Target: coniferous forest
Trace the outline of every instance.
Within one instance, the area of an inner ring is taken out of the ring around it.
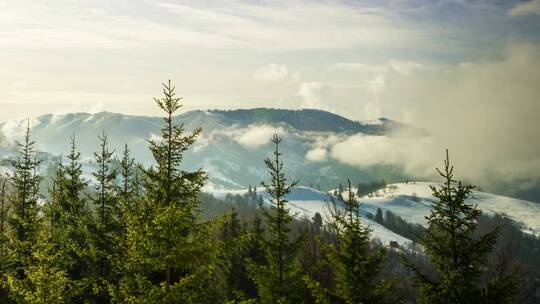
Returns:
[[[188,132],[172,119],[181,111],[181,100],[170,81],[163,85],[162,95],[153,101],[163,114],[161,137],[147,142],[155,162],[149,167],[132,158],[128,144],[122,151],[112,151],[106,129],[96,134],[100,143],[94,154],[95,171],[92,180],[84,178],[76,133],[66,140],[71,148],[57,161],[52,184],[41,190],[40,157],[28,124],[24,139],[18,145],[18,155],[12,163],[13,171],[0,179],[0,303],[341,303],[347,304],[392,303],[536,303],[535,289],[538,284],[540,241],[524,234],[501,216],[484,215],[477,205],[468,203],[474,187],[459,180],[460,167],[454,170],[448,151],[438,171],[442,185],[430,187],[435,199],[425,227],[414,225],[388,211],[367,215],[378,223],[415,241],[415,246],[405,247],[394,244],[384,244],[373,237],[372,228],[364,222],[360,210],[362,196],[387,185],[384,181],[360,184],[354,192],[350,180],[328,204],[330,218],[324,218],[318,213],[312,218],[302,218],[290,210],[287,197],[299,183],[285,174],[288,158],[280,149],[283,139],[275,134],[271,140],[273,150],[270,158],[261,157],[261,167],[267,171],[267,179],[245,195],[227,196],[223,202],[200,190],[208,177],[203,170],[187,170],[183,165],[184,153],[190,150],[202,132],[201,128]],[[268,199],[263,199],[256,191],[268,193]],[[510,250],[517,242],[522,251]]]

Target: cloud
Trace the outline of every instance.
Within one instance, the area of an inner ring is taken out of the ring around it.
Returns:
[[[89,113],[94,114],[106,110],[106,108],[105,104],[100,102],[94,105],[90,108]]]
[[[301,83],[298,94],[302,99],[302,107],[310,108],[314,108],[327,109],[327,106],[324,105],[324,101],[331,91],[329,86],[323,83],[314,81],[315,82],[307,82]]]
[[[10,5],[10,9],[0,11],[0,24],[6,33],[0,41],[0,46],[27,48],[44,48],[51,49],[92,47],[103,49],[133,49],[145,44],[168,46],[198,47],[209,49],[257,49],[261,50],[338,49],[358,46],[374,48],[381,47],[399,47],[413,41],[418,45],[429,46],[429,29],[401,27],[395,24],[395,16],[390,16],[384,10],[333,2],[290,1],[271,3],[233,0],[229,1],[176,1],[140,2],[132,3],[128,10],[123,3],[102,2],[90,5],[83,3],[72,4],[68,1],[59,1],[55,4],[31,5],[20,3]]]
[[[163,137],[161,135],[150,132],[148,136],[148,140],[153,141],[157,143],[159,143],[163,141]]]
[[[367,86],[367,90],[370,95],[370,99],[364,106],[364,117],[369,120],[380,118],[382,113],[380,95],[384,92],[386,85],[387,80],[385,74],[377,74],[368,82]]]
[[[367,87],[368,91],[372,94],[374,100],[379,100],[379,95],[384,91],[386,84],[386,79],[385,75],[382,74],[378,74],[369,82]]]
[[[421,64],[417,62],[411,61],[401,61],[393,59],[389,61],[389,66],[397,72],[401,74],[406,76],[410,75],[416,71],[416,70],[424,68],[425,67]]]
[[[409,134],[393,134],[389,137],[374,137],[352,136],[332,146],[331,156],[343,162],[361,166],[367,166],[379,163],[387,163],[402,166],[408,174],[433,178],[434,168],[441,165],[445,149],[449,148],[451,157],[456,167],[456,176],[480,184],[496,184],[503,181],[524,181],[537,180],[540,169],[540,121],[538,117],[540,106],[538,99],[540,95],[540,50],[539,45],[517,44],[508,47],[502,58],[493,61],[436,69],[426,69],[418,72],[415,77],[403,78],[399,96],[410,96],[416,101],[409,107],[414,110],[411,114],[410,122],[430,132],[430,137],[420,137]]]
[[[540,16],[540,0],[532,0],[530,1],[522,2],[518,4],[512,8],[507,12],[510,17],[514,17],[530,15],[535,15]]]
[[[427,137],[421,138],[415,138],[404,136],[369,136],[359,134],[351,136],[332,146],[330,153],[332,158],[345,163],[362,167],[366,167],[381,164],[386,164],[395,165],[403,168],[405,172],[414,176],[427,177],[432,176],[434,165],[431,158],[426,163],[425,146],[432,144],[432,139]]]
[[[388,71],[388,67],[385,65],[377,65],[355,62],[340,62],[331,66],[330,69],[336,70],[340,70],[353,72],[374,73],[384,73]]]
[[[254,79],[264,82],[269,82],[282,81],[286,79],[289,75],[289,70],[287,66],[283,64],[278,64],[272,63],[268,65],[260,68],[254,75]]]
[[[357,62],[340,62],[335,64],[330,67],[331,70],[338,70],[363,73],[372,75],[376,74],[380,75],[381,74],[385,75],[391,72],[396,72],[399,74],[406,76],[413,74],[417,70],[424,68],[426,67],[422,64],[414,61],[401,61],[403,60],[390,59],[387,63],[381,64],[372,64]]]
[[[428,66],[416,61],[391,59],[384,63],[378,64],[372,64],[361,62],[339,62],[330,66],[330,70],[353,72],[355,73],[354,81],[358,82],[357,86],[362,87],[363,91],[359,93],[357,98],[365,102],[361,107],[362,119],[367,120],[373,120],[379,118],[383,115],[383,102],[387,99],[381,96],[386,93],[389,82],[393,81],[397,83],[402,83],[403,78],[410,77],[423,70],[428,69]],[[362,94],[368,96],[361,96]]]
[[[327,157],[327,150],[324,148],[315,148],[310,150],[306,153],[305,157],[307,160],[315,162],[319,162],[325,160]]]
[[[272,135],[276,134],[281,135],[285,133],[284,129],[280,127],[276,127],[268,125],[252,125],[247,128],[242,130],[233,135],[233,139],[241,145],[248,148],[256,148],[264,145],[270,142]]]

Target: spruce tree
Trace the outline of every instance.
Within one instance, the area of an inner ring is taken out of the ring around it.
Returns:
[[[60,200],[59,182],[64,178],[64,174],[62,162],[62,157],[60,156],[57,160],[54,171],[54,175],[52,178],[52,184],[48,191],[48,198],[45,205],[44,204],[43,213],[44,219],[46,223],[45,227],[48,232],[49,242],[54,243],[56,240],[56,230],[59,229],[59,221],[60,213],[59,198]]]
[[[302,275],[298,257],[298,251],[301,241],[300,237],[291,239],[291,225],[293,218],[288,207],[286,198],[297,182],[288,183],[284,173],[284,166],[279,148],[281,139],[275,134],[271,140],[275,147],[274,158],[264,160],[272,179],[270,183],[261,182],[261,184],[269,195],[270,209],[265,208],[262,198],[258,201],[266,224],[268,235],[264,242],[267,264],[250,263],[249,270],[252,278],[257,286],[259,302],[264,303],[301,303],[305,301],[302,293],[305,289],[305,285],[301,279]]]
[[[11,180],[13,187],[13,194],[10,204],[14,207],[9,222],[12,234],[10,241],[11,257],[10,266],[15,271],[6,277],[9,288],[9,298],[16,303],[64,303],[67,286],[66,274],[54,265],[52,255],[46,248],[51,248],[42,217],[41,208],[38,203],[39,195],[39,183],[41,179],[36,173],[40,162],[35,159],[36,152],[34,148],[35,143],[30,140],[30,129],[28,125],[26,132],[24,144],[19,144],[20,157],[12,163],[14,170]]]
[[[9,244],[15,278],[22,279],[26,278],[25,269],[33,263],[32,248],[36,241],[39,228],[39,185],[41,178],[37,173],[38,167],[40,163],[36,158],[35,142],[30,139],[30,127],[28,123],[23,143],[17,142],[19,156],[12,162],[13,172],[10,177],[10,183],[12,186],[12,193],[10,203],[12,211],[8,222],[11,234]]]
[[[313,277],[319,277],[321,260],[323,259],[321,244],[324,237],[324,225],[322,217],[320,213],[316,212],[314,216],[310,219],[306,217],[303,222],[306,238],[303,246],[300,252],[300,256],[304,272]]]
[[[114,151],[110,151],[108,147],[108,138],[104,131],[98,138],[100,143],[100,151],[94,153],[97,169],[93,174],[96,181],[95,188],[95,196],[92,200],[94,207],[94,224],[92,225],[93,239],[93,246],[95,257],[95,261],[96,271],[95,276],[99,291],[98,298],[104,300],[108,300],[108,291],[107,286],[113,278],[112,267],[113,262],[112,260],[116,255],[117,246],[119,239],[120,225],[119,221],[120,215],[120,210],[118,204],[117,186],[116,184],[117,170],[112,168],[113,155]]]
[[[117,186],[118,204],[118,230],[115,234],[115,248],[111,260],[114,284],[111,290],[114,290],[124,274],[125,269],[124,265],[128,256],[128,248],[127,231],[128,219],[130,215],[145,210],[138,210],[137,205],[139,201],[137,190],[139,186],[136,181],[137,168],[135,166],[135,160],[130,156],[130,152],[127,144],[125,144],[121,159],[119,161],[120,165],[118,173],[120,178]]]
[[[55,190],[56,194],[52,197],[55,201],[53,203],[54,208],[51,212],[53,225],[50,237],[54,245],[51,249],[50,255],[57,258],[52,263],[58,267],[59,271],[63,271],[70,283],[70,302],[82,302],[94,298],[96,294],[94,271],[95,256],[93,252],[89,224],[91,220],[91,214],[83,194],[88,184],[82,175],[82,166],[80,162],[80,152],[77,152],[74,135],[70,139],[70,148],[65,166],[60,160],[55,178]]]
[[[1,176],[0,177],[0,181],[1,185],[0,192],[0,235],[4,235],[6,226],[9,207],[8,206],[8,198],[7,200],[8,192],[7,179]]]
[[[122,210],[121,214],[123,216],[130,212],[133,206],[134,202],[133,202],[136,197],[136,193],[138,186],[136,183],[135,176],[136,173],[135,160],[131,157],[127,142],[124,146],[124,148],[120,162],[119,174],[120,178],[120,184],[118,188],[120,203]],[[125,222],[122,218],[120,222]]]
[[[186,135],[183,125],[174,124],[174,114],[181,108],[180,99],[176,95],[170,81],[162,86],[164,97],[154,99],[158,106],[165,112],[164,124],[161,141],[150,140],[150,149],[157,165],[148,169],[143,168],[144,174],[145,197],[142,206],[145,212],[134,212],[128,217],[127,226],[128,257],[126,264],[126,275],[123,279],[119,288],[114,291],[115,299],[120,302],[137,303],[206,303],[219,301],[219,296],[214,291],[218,288],[217,263],[218,248],[213,241],[209,224],[202,221],[200,215],[198,195],[207,175],[202,170],[186,171],[181,167],[184,153],[191,147],[201,132],[200,128]]]
[[[383,217],[383,213],[381,208],[377,208],[375,217],[374,219],[377,223],[382,224],[384,220]]]
[[[45,228],[40,231],[36,242],[33,246],[33,263],[25,268],[25,278],[21,280],[12,276],[8,278],[8,283],[10,287],[10,297],[17,303],[57,304],[66,303],[72,303],[72,293],[76,292],[75,287],[70,280],[66,272],[59,267],[58,261],[64,259],[60,252],[55,249],[55,244],[50,242],[49,233],[48,229]]]
[[[371,248],[371,228],[362,225],[360,215],[360,204],[356,198],[349,180],[348,185],[348,196],[343,210],[336,206],[331,211],[333,221],[331,224],[336,232],[336,244],[326,244],[325,249],[327,260],[334,270],[335,288],[323,288],[321,284],[306,277],[314,296],[319,303],[344,303],[349,304],[372,303],[396,303],[390,294],[391,282],[380,278],[380,274],[385,255],[385,248]]]
[[[0,303],[9,303],[9,299],[8,294],[9,290],[6,281],[6,275],[8,274],[8,270],[10,269],[8,249],[8,237],[6,233],[7,224],[9,207],[8,200],[8,179],[0,175],[0,181],[1,185],[0,192]]]
[[[428,222],[428,227],[421,241],[427,255],[434,267],[436,275],[431,275],[411,262],[405,260],[406,265],[413,269],[415,282],[420,286],[420,294],[422,303],[446,303],[450,304],[485,303],[513,303],[516,293],[516,280],[510,276],[498,278],[486,278],[487,264],[487,256],[494,248],[499,232],[498,228],[484,235],[478,235],[477,231],[479,219],[482,213],[478,206],[467,203],[467,199],[471,198],[474,186],[463,183],[454,179],[454,167],[450,163],[447,150],[443,170],[436,169],[445,182],[439,187],[431,186],[435,201],[432,205],[431,213],[426,218]]]
[[[260,216],[258,212],[256,212],[248,231],[248,237],[246,241],[245,248],[246,256],[243,261],[246,269],[249,280],[243,287],[246,298],[250,299],[254,299],[258,296],[257,287],[252,279],[251,270],[251,265],[249,264],[263,265],[267,264],[265,248],[265,230]]]
[[[245,260],[250,252],[248,251],[251,239],[246,226],[243,221],[238,218],[238,214],[233,207],[231,211],[227,216],[221,230],[221,239],[224,244],[223,256],[224,262],[224,268],[227,293],[227,300],[235,302],[245,300],[249,297],[250,293],[254,288],[253,284],[249,277],[245,264]]]

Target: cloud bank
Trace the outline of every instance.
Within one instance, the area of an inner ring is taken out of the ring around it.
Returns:
[[[532,1],[528,1],[520,3],[515,6],[511,9],[509,10],[508,14],[510,17],[514,17],[531,15],[535,15],[540,16],[540,0],[530,0]]]
[[[254,78],[259,81],[268,82],[281,81],[285,79],[289,76],[289,70],[287,66],[282,64],[277,64],[273,63],[266,66],[262,67],[254,74]]]
[[[418,137],[407,134],[394,134],[389,137],[352,136],[332,146],[331,156],[343,162],[361,166],[367,166],[379,163],[395,164],[403,167],[407,173],[417,176],[434,177],[434,166],[441,166],[445,148],[449,149],[459,177],[483,184],[503,181],[536,180],[540,171],[540,99],[540,50],[538,45],[524,44],[518,44],[509,46],[503,57],[497,60],[420,71],[413,77],[403,78],[401,94],[415,97],[417,101],[413,104],[409,122],[430,131],[430,137]]]
[[[307,82],[301,83],[298,94],[302,99],[302,107],[308,108],[312,108],[327,109],[324,103],[325,100],[328,96],[330,92],[330,87],[323,83],[314,81],[312,82]]]
[[[274,134],[281,135],[285,133],[284,129],[280,127],[276,127],[268,125],[252,125],[237,134],[233,135],[233,139],[243,146],[249,148],[256,148],[264,145],[270,142],[271,139]]]

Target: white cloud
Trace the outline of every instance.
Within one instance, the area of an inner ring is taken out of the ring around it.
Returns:
[[[425,147],[433,143],[431,138],[406,137],[370,136],[360,134],[351,136],[332,146],[331,151],[331,157],[342,162],[363,167],[371,166],[379,164],[389,164],[403,167],[406,173],[416,176],[432,176],[434,163],[434,158],[438,160],[440,154],[428,154],[427,151],[433,152]]]
[[[287,66],[283,64],[278,64],[272,63],[268,65],[260,68],[254,75],[254,79],[264,82],[268,82],[281,81],[285,80],[289,75],[289,70]]]
[[[9,120],[5,122],[0,130],[0,133],[3,133],[7,139],[11,141],[14,140],[19,140],[23,137],[25,128],[26,128],[27,124],[27,120],[25,119],[19,119],[15,120]]]
[[[536,15],[540,16],[540,0],[530,0],[532,1],[521,2],[512,8],[507,12],[510,17],[514,17],[530,15]]]
[[[276,127],[268,125],[252,125],[247,128],[238,132],[233,135],[233,139],[243,146],[249,148],[256,148],[266,144],[270,142],[272,135],[276,134],[279,135],[283,135],[286,131],[280,127]]]
[[[369,82],[367,87],[368,91],[372,94],[374,100],[378,100],[379,99],[379,95],[383,93],[386,86],[386,79],[385,75],[381,74],[378,74]]]
[[[407,76],[413,74],[417,70],[425,68],[423,64],[413,61],[405,61],[393,59],[389,59],[387,63],[383,64],[372,64],[357,62],[340,62],[335,64],[330,67],[330,69],[363,73],[370,75],[376,74],[379,75],[386,75],[392,71],[396,72],[401,75]]]
[[[315,82],[305,82],[300,84],[300,88],[298,93],[302,100],[302,107],[310,108],[314,108],[327,109],[327,106],[323,103],[328,96],[330,92],[330,87],[324,83],[313,81]]]
[[[121,3],[103,2],[90,5],[80,2],[75,5],[68,1],[59,1],[48,5],[16,3],[0,11],[0,24],[5,32],[0,41],[0,46],[40,48],[82,48],[91,46],[103,49],[115,49],[136,48],[142,44],[152,44],[219,49],[242,49],[247,48],[264,50],[331,49],[340,49],[357,46],[373,48],[380,47],[398,47],[411,41],[424,46],[431,44],[427,38],[428,29],[412,29],[396,26],[394,21],[385,11],[330,2],[326,3],[297,1],[268,4],[256,4],[243,1],[190,2],[138,2],[130,4],[131,10],[126,10]]]
[[[331,66],[331,69],[338,70],[357,72],[370,73],[384,73],[388,71],[388,67],[385,65],[377,65],[355,62],[340,62]]]
[[[380,95],[384,92],[387,82],[385,74],[377,74],[368,82],[367,86],[367,90],[370,95],[370,99],[364,106],[364,115],[365,119],[370,120],[376,119],[382,116],[382,111]]]
[[[365,120],[373,120],[379,118],[383,115],[383,103],[387,98],[383,97],[387,90],[390,81],[401,84],[404,78],[409,77],[422,70],[429,68],[420,62],[391,59],[382,64],[371,64],[360,62],[342,62],[334,64],[329,68],[332,70],[355,72],[357,76],[354,79],[358,86],[365,89],[359,93],[357,98],[363,102],[361,106],[361,118]]]
[[[389,61],[389,66],[397,72],[401,74],[406,76],[410,75],[417,70],[425,67],[421,64],[417,62],[411,61],[401,61],[393,59]]]
[[[364,105],[363,110],[363,114],[364,120],[368,121],[372,121],[377,119],[381,117],[382,115],[382,109],[380,103],[377,101],[372,101],[374,100],[370,101],[369,101]]]
[[[148,136],[148,140],[153,141],[157,143],[161,142],[163,141],[163,137],[161,135],[153,133],[150,133]]]
[[[324,148],[315,148],[310,150],[306,153],[305,157],[307,160],[315,162],[319,162],[325,160],[327,157],[327,150]]]
[[[107,110],[105,104],[100,102],[94,105],[90,108],[89,113],[93,114]]]
[[[540,95],[540,45],[511,45],[501,60],[451,67],[419,70],[415,76],[403,78],[398,96],[409,96],[416,101],[410,104],[410,122],[430,132],[430,137],[420,137],[409,134],[396,134],[391,137],[375,137],[353,136],[333,145],[330,151],[332,157],[344,162],[360,166],[365,166],[381,163],[397,164],[405,169],[406,173],[418,176],[434,177],[434,168],[441,165],[445,149],[449,148],[451,157],[456,167],[456,173],[459,178],[486,185],[494,184],[498,182],[537,180],[540,169],[540,139],[538,114],[540,110],[538,99]]]

